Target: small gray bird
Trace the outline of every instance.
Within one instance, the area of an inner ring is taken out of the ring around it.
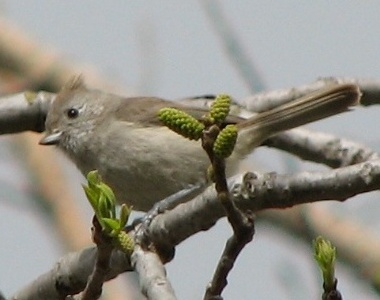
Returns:
[[[179,103],[152,97],[144,97],[126,98],[97,90],[87,89],[80,77],[75,77],[66,84],[58,94],[47,115],[45,135],[39,143],[43,145],[57,145],[76,165],[85,176],[91,170],[97,169],[105,182],[113,189],[118,200],[133,205],[134,210],[147,211],[158,201],[192,185],[206,185],[206,171],[209,164],[207,156],[199,142],[187,140],[161,124],[157,116],[158,110],[164,107],[173,107],[180,108],[198,119],[205,114],[204,110],[183,106]],[[328,87],[247,119],[243,119],[232,116],[228,122],[238,123],[239,134],[236,146],[233,153],[227,162],[227,167],[231,175],[241,160],[266,139],[277,133],[349,110],[349,107],[358,104],[360,93],[358,87],[353,84],[342,84]]]

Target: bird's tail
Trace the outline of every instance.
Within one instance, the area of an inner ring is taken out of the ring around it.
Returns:
[[[342,84],[331,86],[304,96],[264,112],[258,114],[238,124],[239,132],[239,140],[236,146],[235,150],[239,156],[244,156],[248,154],[256,147],[268,138],[279,132],[287,130],[347,111],[353,106],[358,104],[361,94],[357,85],[353,84]]]

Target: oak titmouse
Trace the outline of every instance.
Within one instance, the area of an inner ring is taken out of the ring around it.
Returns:
[[[105,182],[111,186],[120,202],[125,202],[133,206],[135,210],[147,211],[158,201],[191,185],[206,183],[206,172],[209,161],[199,142],[189,141],[161,124],[157,116],[158,109],[165,107],[179,107],[197,118],[201,117],[206,111],[184,106],[178,103],[151,97],[125,98],[97,90],[92,90],[85,87],[80,76],[67,83],[58,94],[48,113],[46,121],[46,135],[41,139],[40,144],[47,145],[55,144],[72,159],[84,176],[91,170],[97,169]],[[269,137],[281,131],[289,129],[345,111],[351,106],[357,104],[360,94],[358,87],[352,84],[344,84],[328,87],[247,119],[231,117],[232,122],[238,122],[239,134],[235,150],[227,162],[228,170],[233,170],[242,159]]]

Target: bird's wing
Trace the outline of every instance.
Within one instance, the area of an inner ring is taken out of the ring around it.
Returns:
[[[135,97],[133,98],[125,98],[121,99],[120,104],[116,110],[115,115],[118,120],[129,122],[138,123],[143,123],[146,125],[150,125],[154,126],[163,125],[157,116],[160,109],[169,107],[174,108],[180,109],[184,111],[195,118],[199,120],[208,112],[206,109],[199,108],[195,108],[183,105],[177,102],[169,101],[164,99],[152,97]],[[238,123],[244,120],[244,119],[237,116],[230,115],[227,119],[225,123],[230,124]]]

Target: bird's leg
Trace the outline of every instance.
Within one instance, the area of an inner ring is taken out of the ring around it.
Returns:
[[[143,227],[147,229],[154,218],[158,215],[163,213],[168,210],[172,209],[178,205],[184,202],[184,199],[188,198],[192,193],[196,194],[200,192],[204,188],[204,184],[198,184],[196,185],[190,185],[186,188],[179,191],[169,196],[158,202],[141,218],[134,220],[132,225],[137,225],[141,223]]]
[[[192,194],[196,194],[200,193],[203,188],[204,190],[204,184],[198,184],[196,185],[191,185],[186,188],[179,191],[156,203],[142,218],[138,218],[133,221],[132,225],[128,226],[130,228],[134,228],[139,225],[136,232],[136,239],[142,242],[149,240],[149,227],[153,219],[158,215],[163,213],[168,210],[172,209],[179,204],[184,202],[184,199],[188,198]]]

